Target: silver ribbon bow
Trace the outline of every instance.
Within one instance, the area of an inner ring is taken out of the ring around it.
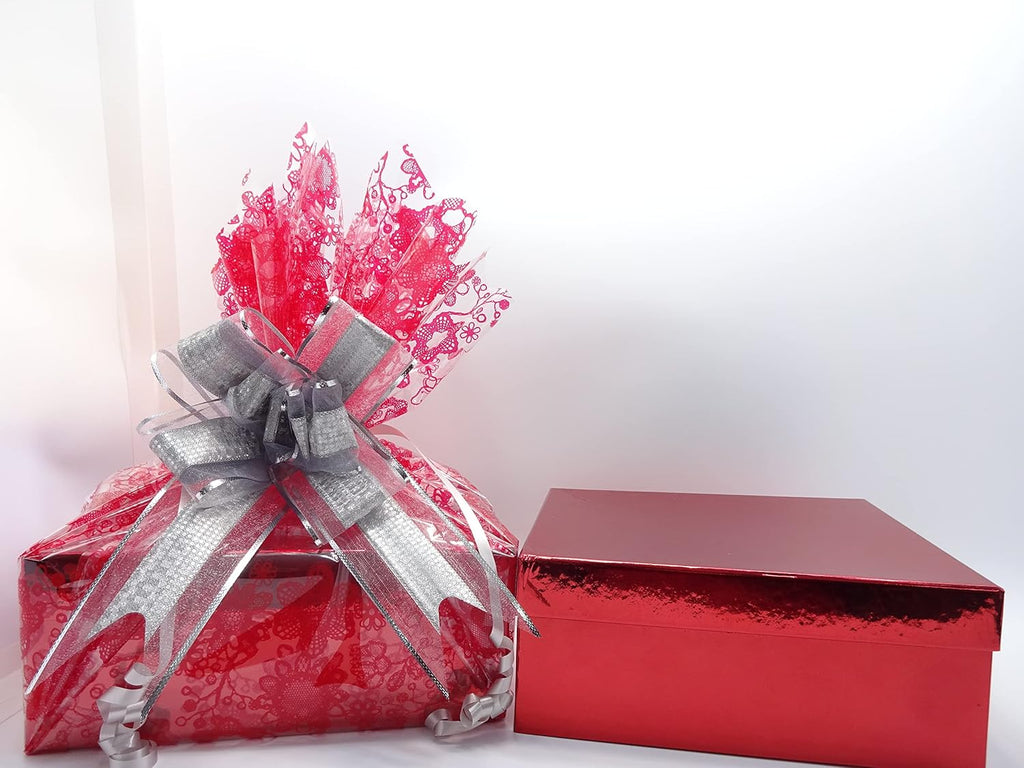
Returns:
[[[288,509],[293,509],[317,543],[326,543],[375,604],[424,671],[443,694],[440,605],[450,597],[492,615],[491,641],[504,652],[497,682],[485,696],[467,698],[458,722],[441,709],[427,722],[437,735],[465,731],[504,711],[510,700],[511,643],[504,635],[504,624],[520,616],[535,635],[537,630],[496,573],[494,559],[476,515],[440,469],[430,463],[463,512],[474,536],[472,544],[363,425],[407,371],[410,360],[402,345],[336,298],[329,304],[296,352],[265,317],[248,309],[179,341],[175,354],[166,350],[154,355],[154,374],[182,410],[149,418],[140,426],[153,436],[149,444],[175,477],[144,510],[93,582],[28,686],[52,685],[57,691],[72,671],[61,667],[113,625],[143,621],[141,660],[126,676],[126,687],[113,687],[99,702],[104,721],[101,743],[112,764],[141,768],[155,761],[155,748],[136,735],[159,694],[235,580]],[[192,403],[167,382],[158,362],[169,359],[199,394]],[[438,534],[428,538],[421,525]]]

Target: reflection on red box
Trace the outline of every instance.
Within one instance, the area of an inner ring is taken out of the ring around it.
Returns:
[[[523,607],[533,616],[544,639],[520,636],[515,730],[526,733],[876,768],[981,768],[985,763],[991,655],[999,646],[1004,591],[863,500],[700,495],[554,489],[549,494],[522,552],[518,588]]]

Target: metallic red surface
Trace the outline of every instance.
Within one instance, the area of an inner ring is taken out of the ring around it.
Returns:
[[[552,490],[522,553],[518,595],[538,623],[544,638],[520,637],[515,729],[529,733],[879,768],[977,768],[984,765],[991,655],[999,644],[1003,591],[864,501]]]

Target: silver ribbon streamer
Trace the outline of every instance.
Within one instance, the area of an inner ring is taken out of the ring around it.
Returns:
[[[216,549],[257,500],[257,495],[249,493],[207,510],[195,503],[181,511],[141,562],[89,632],[87,638],[93,637],[122,617],[136,612],[145,618],[145,642],[149,640],[168,618],[189,585],[193,582]]]

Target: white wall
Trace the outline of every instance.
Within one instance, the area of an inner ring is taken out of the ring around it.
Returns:
[[[550,3],[389,5],[386,18],[375,4],[302,3],[300,11],[251,2],[169,4],[160,12],[182,331],[199,328],[217,315],[207,273],[216,257],[214,234],[235,209],[240,175],[248,168],[267,181],[280,175],[294,128],[310,119],[338,153],[348,211],[358,206],[367,174],[381,152],[410,141],[435,187],[468,197],[482,212],[473,245],[490,249],[488,271],[518,299],[501,324],[403,427],[437,459],[458,465],[488,493],[517,534],[525,535],[547,488],[552,485],[866,497],[1011,590],[1006,643],[1020,636],[1012,589],[1024,585],[1018,557],[1023,365],[1021,349],[1024,168],[1024,17],[1018,4],[735,3],[576,5]],[[54,212],[90,211],[88,233],[49,225],[46,248],[60,253],[94,279],[110,240],[103,203],[105,179],[87,3],[75,3],[54,29],[42,29],[40,12],[4,55],[41,64],[11,76],[18,126],[7,144],[55,147],[45,161],[74,174]],[[73,421],[69,439],[36,444],[37,453],[66,452],[53,475],[70,488],[117,452],[86,453],[76,439],[105,414],[104,430],[120,425],[121,411],[113,398]],[[1014,666],[1020,644],[997,660],[994,733],[1024,691]],[[14,228],[29,243],[12,262],[37,292],[43,246],[23,219]],[[97,293],[89,309],[93,344],[113,348],[112,299]],[[31,46],[43,34],[64,41],[54,62]],[[57,495],[32,502],[24,493],[21,507],[53,518]],[[36,522],[16,524],[19,550],[35,535]],[[3,198],[30,208],[23,190],[6,185]],[[1008,736],[993,741],[994,754],[1013,754]],[[38,199],[52,186],[36,180]]]
[[[0,480],[4,501],[0,527],[0,664],[7,665],[6,648],[17,640],[16,558],[24,549],[74,516],[86,496],[111,469],[130,462],[130,430],[119,338],[117,287],[93,6],[88,0],[67,0],[49,4],[0,2],[0,286],[0,325],[3,341],[0,365]]]

